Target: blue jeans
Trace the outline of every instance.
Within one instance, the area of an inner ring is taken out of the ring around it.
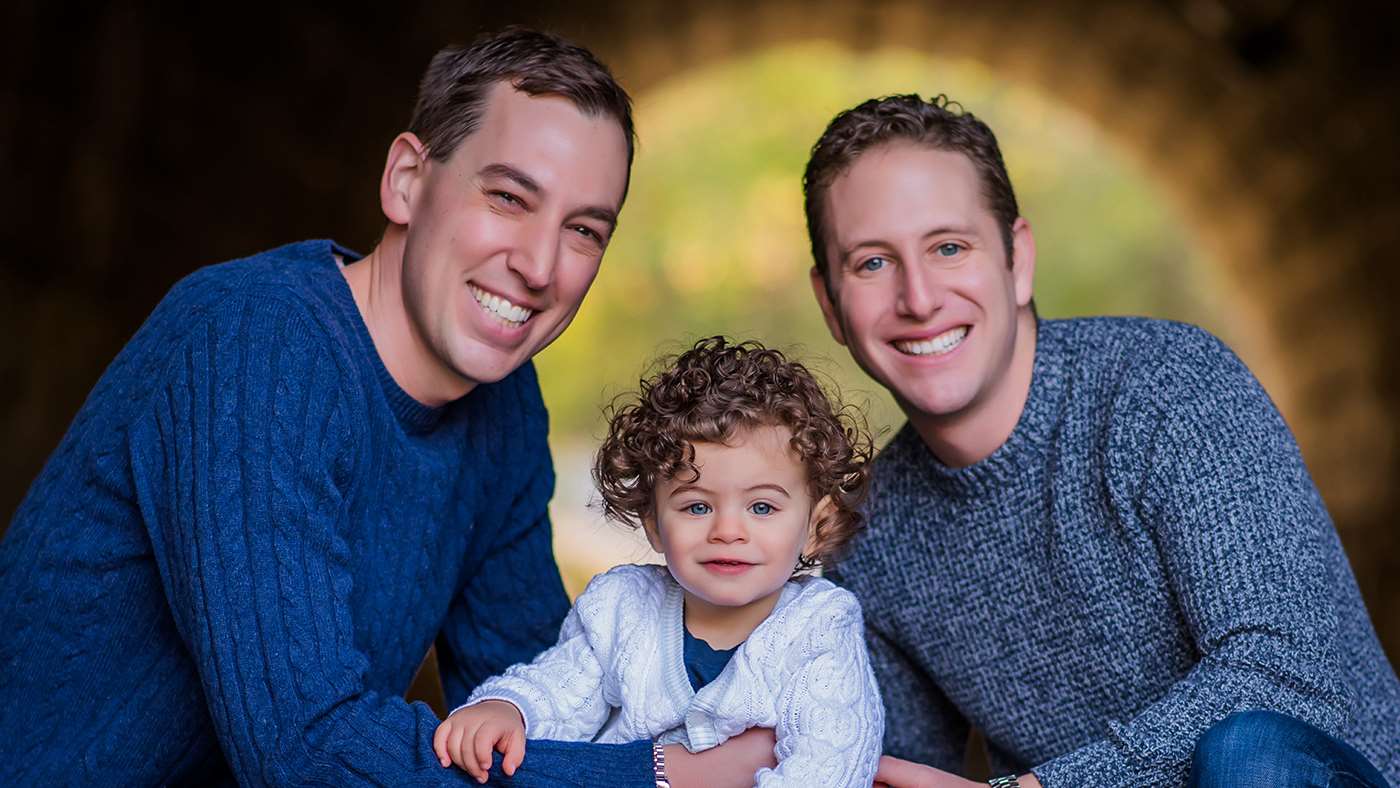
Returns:
[[[1272,711],[1249,711],[1232,714],[1206,732],[1196,745],[1188,785],[1192,788],[1281,788],[1287,786],[1315,788],[1388,788],[1388,783],[1363,755],[1347,744],[1299,720]]]

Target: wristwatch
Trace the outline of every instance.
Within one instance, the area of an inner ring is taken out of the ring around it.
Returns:
[[[656,788],[672,788],[666,776],[666,771],[664,749],[663,745],[658,742],[653,742],[652,749],[652,756],[653,770]]]
[[[1019,788],[1018,778],[1014,775],[1010,775],[991,778],[987,784],[992,788]]]

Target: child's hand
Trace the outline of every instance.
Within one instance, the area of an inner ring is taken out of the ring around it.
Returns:
[[[523,759],[525,748],[525,730],[522,715],[514,705],[504,701],[486,700],[456,711],[440,724],[435,734],[433,744],[435,753],[444,767],[454,764],[465,770],[480,783],[486,782],[492,762],[492,749],[499,751],[503,754],[502,768],[507,775],[512,775]]]

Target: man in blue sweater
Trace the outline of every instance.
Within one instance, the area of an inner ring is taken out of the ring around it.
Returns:
[[[804,179],[816,296],[832,334],[899,402],[909,421],[876,460],[869,530],[833,575],[856,592],[865,610],[872,659],[887,707],[887,752],[878,779],[892,786],[967,786],[958,776],[970,724],[984,731],[998,786],[1381,786],[1400,779],[1400,685],[1378,642],[1332,523],[1285,423],[1249,371],[1218,340],[1189,325],[1133,318],[1038,320],[1031,298],[1036,249],[990,128],[946,101],[898,96],[867,102],[837,116],[815,146]]]
[[[389,223],[379,244],[364,259],[329,241],[302,242],[198,271],[176,285],[106,371],[17,511],[0,551],[0,785],[100,784],[429,784],[466,782],[466,773],[439,765],[430,743],[438,721],[428,706],[401,698],[427,649],[436,641],[447,702],[455,706],[481,680],[553,643],[568,605],[552,556],[547,507],[553,483],[544,409],[530,359],[569,324],[596,274],[626,193],[634,143],[629,98],[591,53],[547,34],[513,30],[437,54],[425,75],[412,122],[390,147],[378,195]],[[651,742],[612,747],[535,742],[513,785],[655,785]],[[706,765],[671,750],[673,768],[683,773]]]

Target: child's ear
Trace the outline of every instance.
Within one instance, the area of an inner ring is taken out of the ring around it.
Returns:
[[[810,558],[818,556],[823,552],[826,540],[820,536],[818,526],[835,514],[836,505],[831,495],[827,495],[821,499],[813,506],[808,525],[808,538],[801,554]]]
[[[642,518],[642,527],[649,543],[653,550],[658,553],[664,553],[658,530],[656,518],[654,512],[646,514]]]

